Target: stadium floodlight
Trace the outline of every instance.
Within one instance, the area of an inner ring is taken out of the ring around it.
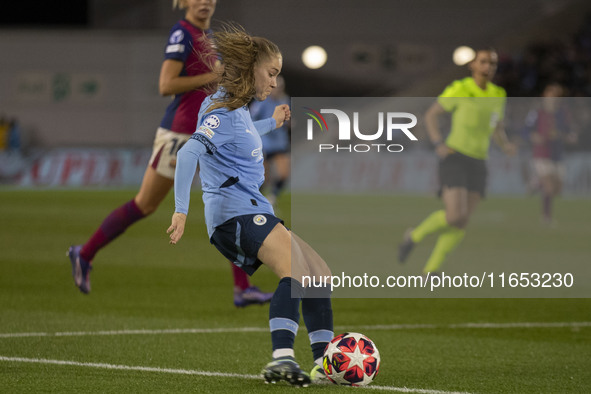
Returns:
[[[453,61],[457,66],[462,66],[468,63],[474,59],[476,54],[474,50],[467,46],[459,46],[454,50],[453,55]]]
[[[319,46],[309,46],[303,51],[302,56],[302,61],[307,68],[313,69],[317,69],[323,67],[327,60],[327,53],[323,47]]]

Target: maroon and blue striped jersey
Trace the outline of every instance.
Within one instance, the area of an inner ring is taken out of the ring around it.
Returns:
[[[211,30],[202,30],[183,19],[172,27],[167,44],[165,48],[164,58],[176,60],[183,62],[183,67],[180,76],[193,76],[206,73],[211,71],[211,67],[204,62],[203,55],[208,48],[202,39],[204,35],[210,34]],[[207,94],[203,89],[196,89],[180,94],[176,94],[173,100],[169,105],[159,127],[183,134],[193,134],[196,129],[197,119],[200,107]]]

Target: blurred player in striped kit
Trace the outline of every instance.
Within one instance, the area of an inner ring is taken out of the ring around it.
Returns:
[[[212,72],[220,64],[208,64],[204,59],[204,54],[212,51],[203,38],[211,33],[210,26],[217,0],[173,0],[173,8],[185,9],[185,16],[171,28],[159,77],[159,91],[162,96],[175,96],[167,108],[155,137],[152,154],[139,191],[135,197],[116,209],[107,216],[97,230],[85,244],[70,247],[68,253],[76,286],[84,293],[89,293],[91,289],[89,276],[95,254],[124,232],[131,225],[154,212],[165,198],[173,186],[177,152],[191,136],[196,128],[198,110],[207,94],[204,89],[219,81],[218,73]],[[231,264],[234,277],[234,302],[236,306],[245,306],[254,303],[264,303],[270,301],[273,293],[264,293],[250,284],[246,273]]]
[[[542,222],[546,224],[552,224],[552,208],[554,198],[560,194],[565,174],[565,167],[563,161],[565,143],[575,144],[578,136],[572,129],[572,120],[564,99],[565,88],[561,84],[553,82],[546,85],[543,91],[539,107],[530,111],[527,116],[524,131],[524,139],[532,144],[532,163],[535,179],[541,194]]]
[[[290,174],[290,145],[289,124],[287,121],[283,126],[271,133],[266,134],[262,136],[265,171],[265,183],[262,189],[268,189],[266,196],[274,207],[279,196],[284,189]],[[283,104],[290,105],[290,98],[285,91],[285,82],[283,77],[278,76],[277,81],[277,86],[265,101],[254,101],[250,104],[250,108],[252,119],[256,121],[262,119],[272,116],[275,107]]]
[[[480,49],[475,52],[473,60],[467,63],[472,76],[452,82],[426,112],[426,124],[429,137],[435,148],[435,152],[439,158],[439,193],[445,208],[433,212],[415,228],[407,230],[399,247],[399,262],[405,262],[414,246],[430,234],[439,234],[435,246],[423,270],[424,274],[437,274],[446,258],[463,240],[469,219],[485,193],[487,174],[486,163],[491,137],[508,154],[514,155],[516,149],[514,144],[508,141],[503,124],[506,96],[505,90],[491,82],[497,68],[498,58],[496,51],[489,49]],[[446,112],[450,112],[452,116],[451,130],[445,141],[439,128],[438,117]]]

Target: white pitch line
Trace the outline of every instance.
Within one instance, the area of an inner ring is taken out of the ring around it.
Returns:
[[[102,336],[125,335],[149,335],[172,334],[204,334],[227,333],[263,332],[269,332],[269,328],[257,327],[251,327],[233,328],[228,328],[201,329],[199,328],[179,329],[156,329],[152,330],[146,329],[124,330],[83,331],[71,332],[59,332],[51,333],[47,332],[13,333],[4,333],[0,334],[0,338],[23,337],[42,337],[46,336],[51,337],[82,336]]]
[[[416,329],[461,329],[465,328],[488,329],[530,328],[572,328],[591,327],[591,322],[513,322],[511,323],[462,323],[442,325],[430,324],[405,324],[383,325],[374,325],[352,326],[351,328],[374,330],[393,330]]]
[[[12,357],[0,356],[0,361],[31,363],[60,365],[97,368],[115,370],[167,373],[173,374],[194,375],[210,377],[245,378],[246,379],[261,379],[261,375],[253,375],[232,373],[212,372],[195,370],[175,369],[154,367],[134,366],[120,365],[104,363],[76,362],[78,361],[59,360],[17,357]]]
[[[335,327],[335,331],[371,330],[378,331],[401,330],[432,329],[464,329],[462,328],[477,329],[548,328],[576,328],[591,327],[591,322],[514,322],[512,323],[463,323],[443,325],[429,324],[403,324],[381,325],[367,325],[339,326]],[[32,332],[10,333],[0,333],[0,338],[35,337],[55,337],[78,336],[104,336],[127,335],[150,335],[173,334],[205,334],[228,333],[245,333],[249,332],[264,333],[270,332],[268,327],[248,327],[234,328],[230,327],[228,328],[216,328],[208,329],[204,328],[172,329],[155,329],[115,330],[93,331],[57,332]]]
[[[102,369],[144,372],[165,373],[172,374],[191,375],[209,377],[234,378],[238,378],[254,380],[263,380],[261,375],[201,371],[197,370],[176,369],[155,367],[135,366],[122,365],[103,363],[77,362],[77,361],[31,358],[0,356],[0,361],[43,364],[97,368]],[[417,389],[402,387],[385,386],[369,385],[371,386],[358,387],[355,389],[369,389],[407,393],[430,394],[470,394],[464,393],[437,390]]]
[[[591,322],[545,322],[541,323],[531,322],[517,322],[515,323],[505,323],[501,324],[491,323],[474,323],[452,324],[447,327],[452,328],[494,328],[492,329],[501,328],[572,328],[591,327]]]

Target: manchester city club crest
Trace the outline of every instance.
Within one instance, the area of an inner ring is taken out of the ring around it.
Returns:
[[[267,218],[263,215],[257,215],[253,218],[253,222],[257,225],[261,226],[265,224],[267,222]]]

